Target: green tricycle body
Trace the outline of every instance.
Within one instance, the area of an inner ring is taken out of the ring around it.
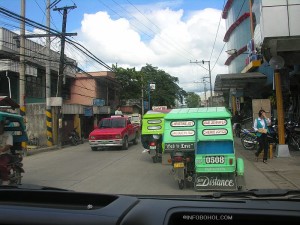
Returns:
[[[192,186],[198,191],[207,190],[230,190],[241,189],[244,184],[244,164],[242,158],[236,158],[232,128],[231,123],[231,113],[224,107],[209,107],[205,108],[192,108],[174,109],[165,116],[165,124],[163,144],[163,154],[170,154],[172,165],[172,170],[177,181],[180,189],[187,185]]]

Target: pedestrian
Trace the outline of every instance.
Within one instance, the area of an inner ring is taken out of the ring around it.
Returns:
[[[115,109],[115,115],[123,115],[122,110],[121,112],[121,108],[118,104],[116,111]]]
[[[242,118],[240,114],[239,115],[238,111],[236,111],[234,116],[232,117],[233,129],[233,133],[234,133],[236,137],[240,137],[240,132],[242,128],[241,124],[242,122]]]
[[[9,185],[9,174],[8,165],[11,159],[10,153],[10,149],[13,145],[13,138],[11,133],[6,131],[4,131],[5,124],[4,120],[1,120],[0,123],[0,172],[1,176],[0,178],[2,181],[2,185]]]
[[[258,157],[260,153],[264,150],[263,161],[265,163],[267,163],[268,152],[269,146],[267,138],[267,133],[269,132],[268,128],[268,124],[269,126],[271,122],[269,118],[266,117],[266,112],[262,109],[260,109],[258,114],[258,118],[255,119],[253,128],[256,132],[257,138],[258,136],[259,147],[258,151],[255,153],[256,159],[256,161],[258,161]]]

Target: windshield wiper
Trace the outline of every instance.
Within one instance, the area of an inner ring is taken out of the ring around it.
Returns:
[[[0,185],[0,191],[3,190],[10,190],[14,189],[23,190],[45,190],[62,191],[71,191],[71,190],[59,188],[53,187],[45,186],[30,184],[22,184],[20,185]]]
[[[252,190],[244,191],[224,192],[215,192],[211,194],[207,195],[203,195],[200,197],[205,198],[214,198],[235,197],[254,198],[277,198],[284,197],[291,198],[296,197],[294,198],[300,197],[300,190],[294,189],[296,190],[290,189],[250,189]]]

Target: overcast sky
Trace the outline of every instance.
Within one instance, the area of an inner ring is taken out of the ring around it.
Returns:
[[[79,34],[74,39],[82,44],[100,59],[110,66],[116,63],[122,67],[134,67],[138,69],[147,63],[164,70],[171,75],[179,78],[179,85],[186,91],[200,92],[203,88],[203,84],[195,82],[202,81],[202,77],[208,76],[208,63],[203,64],[189,63],[202,60],[210,61],[212,72],[212,81],[213,85],[217,74],[227,73],[228,69],[224,64],[227,57],[225,51],[227,46],[221,51],[224,46],[223,38],[225,33],[225,21],[220,18],[224,0],[174,0],[164,1],[142,0],[63,0],[56,5],[60,7],[76,4],[77,8],[69,11],[67,25],[67,32],[75,32]],[[26,17],[45,25],[45,0],[26,0]],[[104,68],[88,62],[88,60],[80,56],[69,47],[66,52],[71,57],[77,59],[80,67],[86,70],[104,70]],[[0,6],[20,14],[20,0],[1,0]],[[61,31],[62,18],[61,13],[51,10],[51,27]]]

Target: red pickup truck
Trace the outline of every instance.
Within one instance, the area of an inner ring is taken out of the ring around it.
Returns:
[[[98,126],[90,133],[89,138],[89,143],[93,151],[97,150],[98,147],[112,147],[117,146],[124,150],[128,150],[128,143],[132,141],[134,145],[137,144],[140,136],[140,126],[135,124],[131,123],[128,117],[124,116],[112,116],[109,118],[105,118],[100,121]]]

